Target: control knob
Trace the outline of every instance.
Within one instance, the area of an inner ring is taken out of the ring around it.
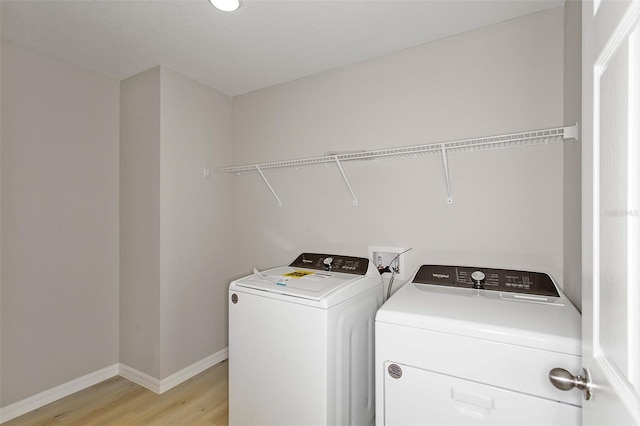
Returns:
[[[333,258],[331,257],[326,257],[323,262],[325,269],[325,270],[329,271],[333,270],[332,269]]]
[[[471,278],[473,283],[473,288],[476,289],[484,289],[485,275],[483,272],[479,271],[475,271],[471,274]]]

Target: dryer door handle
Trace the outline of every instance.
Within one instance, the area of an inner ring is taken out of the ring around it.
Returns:
[[[451,390],[451,396],[454,400],[475,406],[489,410],[493,409],[494,405],[493,398],[489,396],[483,395],[479,395],[463,390],[455,389],[455,388]]]
[[[455,402],[454,407],[460,414],[479,419],[486,419],[494,407],[493,397],[482,394],[484,395],[479,395],[474,392],[470,392],[463,390],[453,388],[451,391],[451,397]]]
[[[549,373],[549,379],[554,386],[560,390],[567,391],[576,388],[583,391],[585,400],[590,400],[592,393],[592,384],[589,372],[583,368],[582,375],[574,376],[569,372],[562,368],[553,368]]]

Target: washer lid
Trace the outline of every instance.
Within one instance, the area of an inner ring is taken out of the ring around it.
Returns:
[[[362,278],[349,274],[332,272],[332,273],[308,269],[297,268],[286,266],[265,271],[260,274],[255,274],[233,282],[232,286],[307,299],[317,301],[319,301],[348,283]]]
[[[581,316],[568,299],[561,297],[545,297],[498,291],[438,286],[434,285],[408,283],[400,289],[381,307],[376,316],[376,322],[383,322],[511,344],[581,356]]]

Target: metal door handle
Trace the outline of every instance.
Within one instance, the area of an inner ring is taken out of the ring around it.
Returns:
[[[576,388],[582,391],[586,400],[590,400],[592,393],[592,384],[589,372],[583,368],[582,375],[574,376],[566,370],[561,368],[553,368],[549,373],[549,379],[554,386],[560,390],[567,391]]]

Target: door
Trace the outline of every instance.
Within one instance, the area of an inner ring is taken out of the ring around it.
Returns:
[[[580,407],[503,388],[411,366],[387,361],[384,365],[384,390],[385,396],[384,425],[390,426],[423,425],[507,426],[520,425],[545,426],[560,425],[578,425],[580,421]]]
[[[590,400],[583,402],[583,425],[609,425],[640,424],[640,224],[640,177],[639,121],[640,116],[640,1],[604,0],[600,2],[585,1],[583,5],[583,190],[583,366],[590,372],[593,394]]]

